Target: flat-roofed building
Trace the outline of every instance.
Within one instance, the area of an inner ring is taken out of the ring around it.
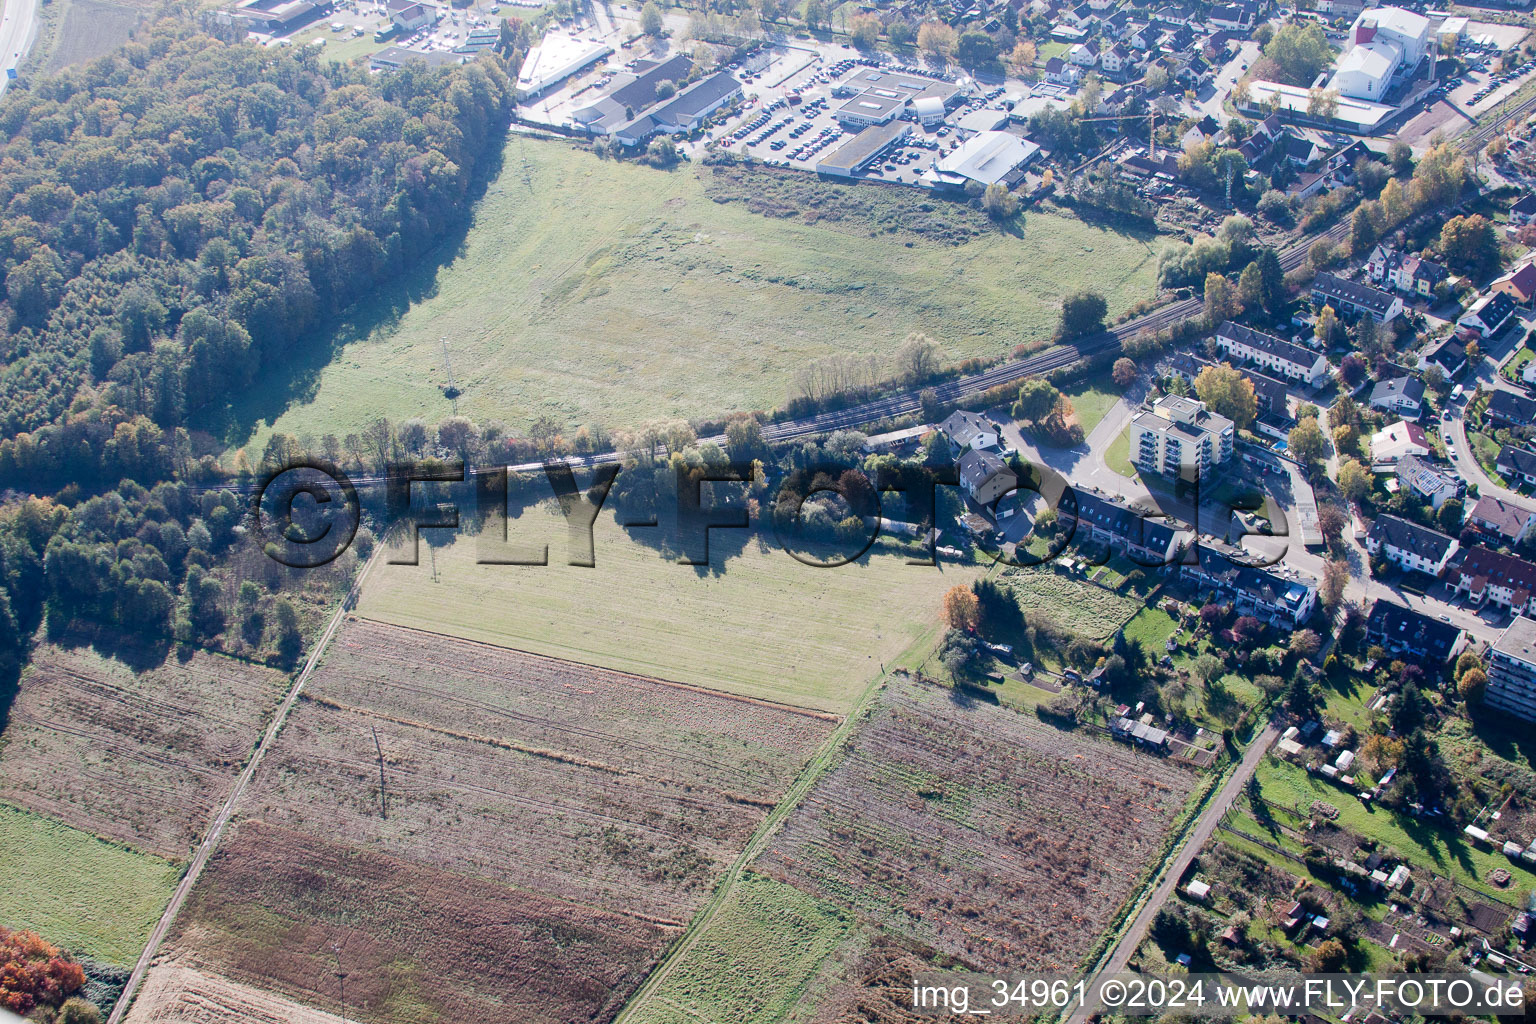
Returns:
[[[1527,721],[1536,721],[1536,620],[1518,615],[1504,631],[1491,649],[1488,662],[1488,685],[1485,698],[1486,704]]]
[[[817,164],[818,173],[842,177],[851,177],[859,173],[882,156],[896,143],[910,134],[911,126],[909,122],[894,121],[864,129],[845,142]]]
[[[902,113],[909,98],[899,92],[868,90],[848,100],[834,111],[834,118],[845,126],[862,127],[886,124]]]
[[[568,78],[613,53],[612,48],[602,43],[596,43],[560,32],[549,32],[540,42],[530,49],[520,68],[517,84],[517,98],[523,101],[539,96],[563,82]]]
[[[1174,479],[1192,480],[1196,478],[1209,479],[1218,467],[1231,460],[1235,438],[1235,427],[1231,420],[1210,411],[1203,402],[1175,395],[1165,395],[1156,401],[1151,410],[1138,413],[1131,421],[1130,440],[1132,461],[1143,471]]]

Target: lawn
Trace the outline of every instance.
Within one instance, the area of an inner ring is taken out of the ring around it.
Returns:
[[[1137,475],[1137,471],[1130,457],[1130,433],[1128,427],[1116,437],[1105,451],[1104,460],[1107,467],[1111,470],[1123,476],[1134,479]]]
[[[1501,482],[1506,486],[1513,486],[1497,471],[1496,464],[1501,447],[1498,442],[1486,434],[1468,429],[1467,434],[1475,456],[1487,475],[1495,481]]]
[[[1124,632],[1128,640],[1141,643],[1150,658],[1155,661],[1161,659],[1166,653],[1166,642],[1170,636],[1181,633],[1182,629],[1175,619],[1159,607],[1148,606],[1143,608],[1126,624]]]
[[[1070,385],[1062,392],[1070,399],[1076,412],[1078,422],[1086,435],[1092,432],[1122,396],[1107,380],[1098,378]]]
[[[0,803],[0,864],[4,864],[4,884],[0,886],[0,925],[31,930],[75,954],[127,966],[135,962],[181,873],[178,864],[107,842],[53,820]]]
[[[1523,381],[1521,375],[1525,366],[1536,357],[1536,353],[1529,347],[1521,347],[1504,366],[1502,371],[1508,380],[1519,382]]]
[[[1306,808],[1319,799],[1339,808],[1338,825],[1389,846],[1413,865],[1449,876],[1475,890],[1506,901],[1536,887],[1536,875],[1496,852],[1481,849],[1468,842],[1451,822],[1440,823],[1399,814],[1384,807],[1370,808],[1338,787],[1309,774],[1301,767],[1268,757],[1256,773],[1265,800],[1288,807]],[[1486,876],[1497,867],[1508,870],[1515,880],[1504,890],[1486,883]]]
[[[746,873],[710,922],[709,928],[631,1018],[634,1024],[691,1024],[703,1020],[727,1024],[764,1024],[781,1021],[796,1007],[824,961],[847,939],[851,926],[850,914],[794,887],[755,873]]]
[[[738,536],[743,531],[713,530],[709,568],[683,565],[628,537],[607,513],[595,524],[594,568],[572,567],[564,563],[564,526],[554,517],[530,512],[510,525],[514,533],[553,523],[549,566],[481,565],[474,537],[431,551],[422,545],[420,567],[381,565],[370,575],[358,612],[367,617],[555,657],[836,713],[844,712],[882,668],[918,640],[933,638],[943,591],[981,576],[983,566],[912,566],[901,556],[874,552],[838,568],[812,568],[774,545]]]
[[[1003,355],[1019,344],[1048,344],[1063,296],[1089,281],[1107,298],[1111,317],[1153,292],[1155,241],[1049,213],[1028,212],[1015,233],[989,229],[961,245],[897,230],[888,223],[828,216],[849,185],[817,184],[804,214],[768,218],[718,193],[712,169],[685,164],[671,172],[606,160],[567,144],[516,137],[507,143],[500,179],[492,182],[462,243],[392,292],[355,309],[330,346],[320,345],[286,378],[263,382],[238,412],[251,429],[246,452],[255,461],[274,428],[304,440],[359,430],[379,415],[437,421],[454,413],[522,428],[544,415],[563,425],[630,426],[660,417],[694,417],[779,406],[792,396],[796,371],[820,356],[890,353],[914,330],[933,335],[947,360]],[[911,215],[938,199],[911,192]],[[451,366],[459,394],[456,404],[444,395]]]

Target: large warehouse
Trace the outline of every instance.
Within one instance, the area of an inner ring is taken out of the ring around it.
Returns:
[[[602,43],[594,43],[562,33],[551,32],[538,44],[529,51],[521,67],[517,85],[517,95],[520,102],[536,97],[612,53],[612,48]]]

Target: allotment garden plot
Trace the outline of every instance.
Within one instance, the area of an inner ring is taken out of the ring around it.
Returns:
[[[1083,958],[1159,853],[1194,784],[1195,775],[1163,759],[1044,725],[1035,718],[996,705],[957,701],[951,691],[899,680],[881,698],[878,710],[860,727],[843,758],[794,813],[756,866],[771,876],[853,909],[883,928],[920,942],[936,952],[985,969],[1072,969]]]
[[[493,1000],[548,985],[546,1008],[525,1007],[510,1020],[598,1020],[634,985],[707,897],[716,879],[836,725],[832,717],[358,619],[339,633],[240,807],[239,840],[208,877],[178,947],[234,980],[276,987],[311,1005],[332,1006],[302,978],[310,951],[278,956],[250,936],[268,926],[274,934],[353,934],[364,948],[378,944],[429,977],[457,958],[496,957],[507,962],[486,973],[467,967],[461,986],[443,996],[412,990],[451,1021],[484,1018]],[[432,937],[419,958],[407,939],[431,917],[493,920],[514,912],[519,923],[482,933],[470,926]],[[367,879],[391,871],[422,880],[401,886],[421,908],[376,898]],[[395,1012],[403,994],[379,990],[366,1007],[377,1020],[433,1020],[427,1011]],[[306,890],[307,860],[334,864],[318,873],[314,894]],[[452,879],[463,881],[470,910],[459,907]]]

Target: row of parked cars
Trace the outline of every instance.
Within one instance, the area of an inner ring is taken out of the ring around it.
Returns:
[[[845,133],[841,128],[831,127],[824,129],[811,141],[802,145],[790,154],[793,159],[802,160],[807,160],[818,154],[824,149],[841,139]]]
[[[1491,77],[1487,83],[1473,96],[1472,102],[1475,104],[1500,87],[1519,78],[1524,72],[1521,68],[1504,72],[1496,76]]]

